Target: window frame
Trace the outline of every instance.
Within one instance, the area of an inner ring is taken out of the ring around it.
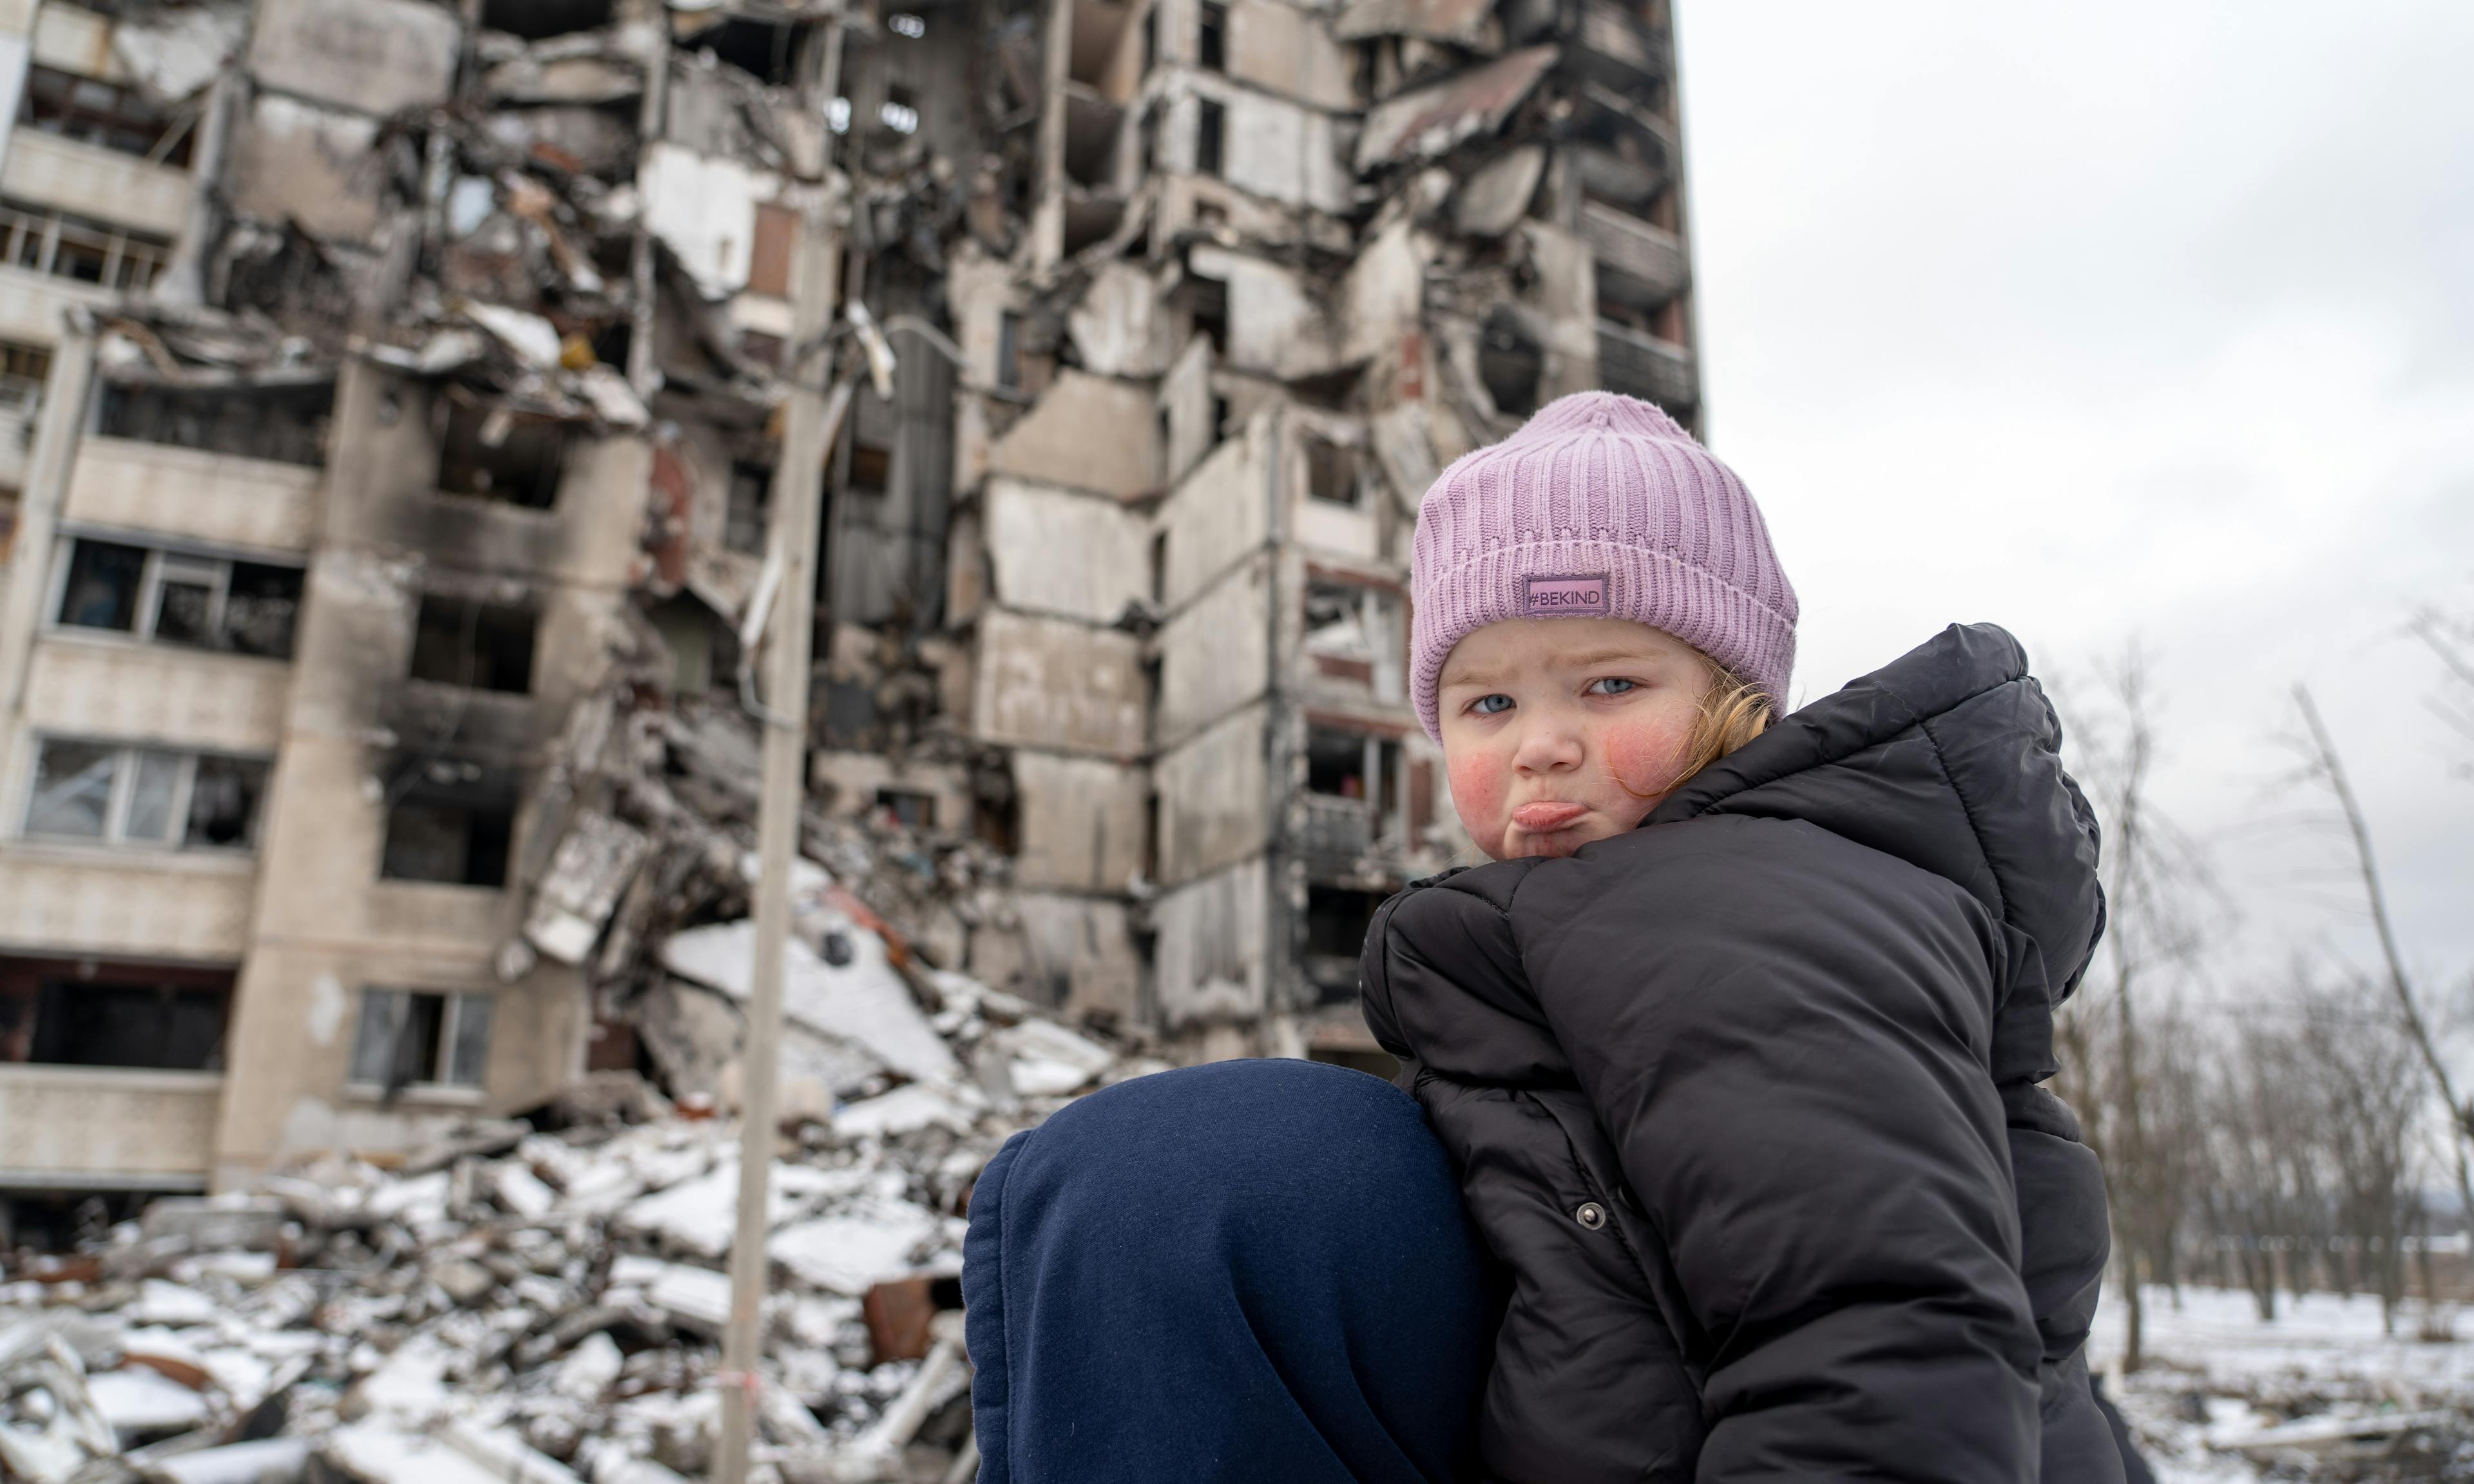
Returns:
[[[32,736],[33,750],[23,796],[15,812],[14,837],[21,842],[235,858],[254,857],[258,848],[258,830],[266,804],[267,782],[261,780],[259,798],[244,833],[245,845],[194,844],[188,839],[190,807],[194,802],[199,764],[208,758],[262,765],[271,778],[273,757],[210,749],[158,746],[142,742],[43,732]],[[114,763],[101,833],[91,835],[35,830],[31,823],[40,789],[42,754],[54,744],[108,749]],[[149,754],[175,758],[177,771],[165,816],[176,837],[131,835],[129,829],[143,761]]]
[[[171,259],[172,243],[148,234],[13,199],[0,198],[0,263],[45,275],[90,283],[104,289],[147,290]],[[63,232],[80,240],[83,246],[102,251],[96,278],[88,279],[62,270],[60,249]]]
[[[29,65],[15,120],[18,127],[174,169],[187,170],[199,109],[194,107],[156,108],[134,87],[34,61]],[[152,133],[144,150],[129,147],[133,137]]]
[[[346,1070],[346,1094],[366,1099],[410,1096],[425,1101],[480,1102],[487,1096],[490,1060],[497,1031],[497,993],[487,991],[407,988],[382,984],[360,985],[358,1014],[354,1023],[352,1056]],[[379,995],[400,997],[407,1004],[419,997],[443,1001],[436,1051],[425,1075],[392,1089],[382,1080],[373,1081],[362,1075],[362,1040],[374,1000]],[[482,1001],[484,1018],[475,1082],[455,1081],[457,1048],[470,1004]]]
[[[14,341],[0,340],[0,408],[17,411],[30,416],[39,410],[47,389],[53,355],[49,348]]]
[[[289,665],[298,647],[300,609],[306,599],[307,568],[283,560],[216,555],[186,547],[156,544],[116,532],[107,533],[71,528],[58,534],[44,610],[43,631],[83,636],[112,635],[124,641]],[[223,636],[228,620],[233,567],[247,565],[297,570],[302,574],[302,596],[296,600],[294,641],[281,656],[257,654],[231,645],[158,637],[165,564],[182,568],[209,577],[210,596],[206,624],[209,634]],[[139,549],[146,553],[137,585],[130,629],[68,622],[61,616],[78,542],[82,540]]]

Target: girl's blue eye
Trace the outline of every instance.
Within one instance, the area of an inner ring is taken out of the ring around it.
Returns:
[[[1612,696],[1624,694],[1637,688],[1637,682],[1629,679],[1617,677],[1609,677],[1593,682],[1589,689],[1593,693]]]
[[[1509,696],[1498,693],[1483,697],[1472,703],[1471,709],[1478,714],[1489,715],[1497,714],[1512,707],[1515,702]]]

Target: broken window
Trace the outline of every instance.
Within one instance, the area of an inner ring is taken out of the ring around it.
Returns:
[[[1345,1003],[1357,995],[1361,953],[1374,915],[1385,898],[1379,893],[1322,886],[1309,886],[1307,895],[1305,949],[1301,967],[1308,981],[1314,985],[1321,1004]]]
[[[426,592],[421,598],[411,660],[410,679],[464,687],[518,694],[529,692],[539,615],[531,609]]]
[[[532,41],[575,33],[600,30],[613,24],[613,0],[484,0],[479,18],[484,29],[507,33]]]
[[[1185,288],[1190,309],[1192,332],[1209,342],[1215,360],[1225,358],[1228,322],[1228,293],[1225,281],[1198,275],[1189,275]],[[1215,430],[1223,425],[1222,420],[1215,420]]]
[[[20,126],[179,168],[188,165],[193,110],[170,113],[149,103],[138,90],[38,64],[27,68],[18,118]]]
[[[303,588],[303,571],[299,568],[260,563],[234,562],[229,565],[222,612],[215,625],[221,646],[235,652],[268,658],[290,658]]]
[[[1316,433],[1308,432],[1302,438],[1305,458],[1307,493],[1311,499],[1354,508],[1358,503],[1358,473],[1354,451]]]
[[[1499,305],[1484,323],[1479,343],[1479,373],[1500,415],[1525,418],[1538,410],[1543,365],[1542,347],[1516,312]]]
[[[505,884],[520,787],[513,772],[455,759],[413,759],[392,788],[380,866],[382,878],[496,888]]]
[[[919,831],[933,830],[935,821],[935,801],[934,796],[924,792],[888,786],[879,788],[876,793],[876,806],[903,826]]]
[[[449,395],[442,443],[438,489],[447,492],[499,500],[527,509],[548,509],[554,504],[565,465],[570,425],[556,421],[517,417],[502,408],[484,408]]]
[[[672,693],[681,696],[702,696],[712,691],[717,676],[726,679],[736,670],[738,649],[736,634],[731,625],[705,603],[684,592],[654,606],[647,614],[669,653]]]
[[[109,289],[144,290],[169,260],[170,245],[165,239],[71,214],[15,202],[0,203],[0,262]]]
[[[770,86],[789,86],[797,82],[795,74],[799,51],[800,27],[790,23],[733,17],[678,39],[679,48],[690,53],[702,53],[751,75]]]
[[[110,844],[216,850],[252,849],[269,765],[261,759],[69,739],[47,739],[40,744],[23,830],[28,837],[86,839]]]
[[[128,633],[141,638],[274,658],[290,658],[303,586],[302,568],[203,557],[80,537],[74,540],[56,620],[61,625]]]
[[[50,370],[52,355],[48,348],[9,342],[0,342],[0,408],[8,408],[30,413],[39,406]]]
[[[1389,804],[1390,778],[1399,746],[1395,742],[1359,732],[1324,727],[1311,727],[1308,735],[1308,792],[1328,796],[1371,802],[1387,808]]]
[[[57,620],[63,625],[125,632],[134,631],[138,599],[152,553],[145,548],[81,538],[74,542]]]
[[[1201,104],[1196,146],[1195,168],[1199,174],[1217,176],[1223,171],[1226,109],[1224,104],[1204,99]]]
[[[195,388],[108,381],[103,387],[97,431],[103,436],[316,467],[322,467],[333,401],[333,382],[322,380],[303,385],[276,387]]]
[[[1215,0],[1205,0],[1201,9],[1198,40],[1198,63],[1202,69],[1225,72],[1225,37],[1229,7]]]
[[[768,529],[770,490],[774,472],[768,466],[741,462],[732,466],[725,514],[724,544],[727,549],[748,555],[762,555],[765,550]]]
[[[0,1062],[178,1070],[220,1070],[233,974],[228,969],[105,961],[0,958]]]
[[[1370,686],[1375,677],[1374,624],[1370,610],[1376,599],[1363,589],[1321,581],[1311,583],[1306,595],[1305,651],[1312,658],[1317,676]]]
[[[490,993],[453,993],[375,989],[364,989],[350,1080],[358,1087],[383,1089],[388,1094],[417,1084],[480,1089],[485,1084],[495,1000]]]

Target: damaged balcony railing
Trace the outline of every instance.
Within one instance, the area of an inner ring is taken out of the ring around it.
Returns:
[[[1598,284],[1601,294],[1646,309],[1662,303],[1683,290],[1688,281],[1688,259],[1683,238],[1615,208],[1592,201],[1583,203],[1580,218],[1581,235],[1589,247],[1598,270]]]
[[[1608,390],[1655,402],[1671,413],[1681,415],[1697,402],[1697,379],[1691,352],[1684,347],[1602,320],[1597,326],[1600,383]]]

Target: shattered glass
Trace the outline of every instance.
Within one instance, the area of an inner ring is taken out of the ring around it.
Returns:
[[[36,774],[25,824],[27,834],[101,838],[108,827],[110,800],[121,754],[119,749],[91,743],[54,741],[44,743],[36,764]]]
[[[158,563],[157,610],[152,636],[160,641],[211,647],[216,641],[214,619],[215,587],[221,575],[221,564],[163,558]]]
[[[223,623],[223,643],[234,652],[275,658],[290,658],[293,650],[294,631],[301,601],[303,575],[301,568],[234,562],[230,569]]]
[[[485,1084],[489,1044],[496,996],[484,993],[469,993],[456,996],[453,1038],[445,1080],[452,1085],[478,1088]]]
[[[171,833],[174,806],[184,758],[179,754],[152,750],[136,753],[136,768],[127,820],[123,832],[124,838],[163,844]]]
[[[267,775],[267,764],[260,760],[207,755],[198,757],[187,812],[184,840],[190,847],[245,848],[255,843],[255,829]]]
[[[133,630],[138,595],[148,553],[143,547],[82,539],[75,542],[58,618],[62,625],[126,632]]]

